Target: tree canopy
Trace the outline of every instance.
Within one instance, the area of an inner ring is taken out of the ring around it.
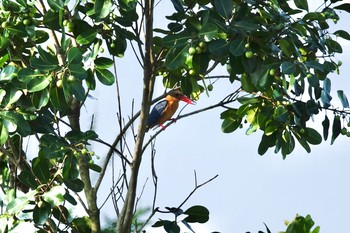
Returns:
[[[175,11],[166,16],[167,28],[154,28],[154,20],[158,20],[154,1],[121,0],[117,1],[105,0],[48,1],[2,0],[0,4],[0,160],[1,198],[4,210],[1,214],[1,232],[14,229],[23,222],[30,222],[40,231],[101,232],[100,206],[97,201],[101,185],[112,158],[119,157],[121,175],[115,180],[111,191],[118,215],[116,232],[125,233],[136,227],[141,231],[143,226],[135,225],[134,213],[137,203],[139,170],[145,150],[150,146],[154,149],[154,139],[164,130],[157,130],[150,138],[145,138],[147,121],[151,105],[165,96],[153,97],[155,83],[162,83],[165,89],[180,88],[184,94],[199,101],[202,95],[210,95],[216,83],[225,82],[233,89],[217,104],[179,116],[178,119],[207,111],[214,108],[223,108],[221,115],[223,133],[231,133],[246,125],[248,135],[261,130],[262,136],[257,151],[261,156],[272,148],[284,158],[292,153],[298,143],[308,152],[312,151],[309,145],[318,145],[324,140],[330,140],[331,145],[341,135],[349,136],[349,103],[344,91],[339,90],[332,96],[330,73],[339,73],[342,63],[336,56],[343,51],[339,38],[350,40],[350,34],[344,30],[332,30],[331,25],[339,20],[339,11],[350,13],[350,4],[339,0],[324,1],[317,10],[310,10],[308,0],[281,1],[247,0],[171,0]],[[110,86],[115,85],[118,102],[117,125],[115,140],[103,141],[103,132],[95,132],[93,120],[89,128],[82,128],[80,117],[83,113],[84,104],[101,85]],[[119,80],[129,77],[118,77],[118,61],[130,49],[139,63],[126,68],[139,65],[143,71],[143,77],[136,77],[142,85],[140,105],[125,118],[121,109]],[[180,232],[176,218],[181,215],[188,215],[182,222],[191,230],[190,223],[196,222],[203,223],[209,219],[209,211],[204,206],[194,206],[182,211],[182,204],[175,208],[170,208],[163,212],[175,215],[175,220],[161,220],[155,223],[155,227],[163,227],[168,232]],[[103,157],[102,164],[98,164],[90,143],[98,143],[107,147],[108,151]],[[316,114],[322,116],[322,134],[308,124]],[[75,217],[69,210],[70,206],[82,205],[86,216]],[[312,222],[311,217],[296,217],[295,222]],[[153,202],[150,217],[161,210]],[[331,101],[337,97],[342,106],[335,106]],[[157,174],[153,169],[153,184],[157,186]],[[207,182],[196,184],[193,192]],[[92,172],[98,173],[97,179],[92,179]]]

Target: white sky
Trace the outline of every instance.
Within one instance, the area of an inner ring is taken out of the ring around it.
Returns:
[[[157,137],[156,169],[159,180],[157,206],[164,210],[165,206],[176,207],[184,200],[194,187],[193,171],[196,170],[199,184],[218,174],[218,178],[197,191],[185,205],[183,210],[197,204],[206,206],[210,212],[210,220],[197,232],[208,233],[213,231],[226,232],[249,232],[265,231],[264,221],[272,232],[285,230],[284,220],[292,220],[296,214],[305,215],[310,214],[323,233],[332,232],[344,232],[348,227],[350,215],[350,168],[350,159],[348,147],[348,138],[339,137],[332,147],[329,140],[318,146],[312,146],[312,152],[308,155],[299,145],[285,161],[280,154],[275,155],[271,149],[265,156],[259,156],[257,152],[261,134],[246,136],[244,130],[239,130],[231,134],[223,134],[220,128],[222,122],[219,117],[223,109],[217,109],[179,121]],[[116,106],[115,87],[101,87],[102,89],[93,94],[98,100],[89,100],[85,113],[82,117],[88,127],[91,115],[95,114],[96,130],[102,139],[111,142],[118,133],[116,117]],[[130,115],[131,100],[135,98],[135,111],[137,111],[142,87],[142,73],[132,55],[127,54],[124,59],[118,60],[117,65],[124,107],[123,112],[125,116]],[[350,93],[349,83],[350,59],[350,45],[346,43],[343,54],[339,57],[343,62],[340,76],[334,75],[332,79],[332,90],[343,89],[346,93]],[[148,177],[149,180],[140,203],[141,208],[151,206],[153,191],[149,162],[150,155],[148,151],[144,156],[139,182],[140,188]],[[215,86],[209,99],[203,94],[197,105],[188,107],[185,111],[192,111],[215,103],[234,89],[226,81]],[[350,14],[340,12],[341,20],[336,26],[350,32]],[[115,219],[113,206],[109,203],[102,210],[102,214]],[[109,177],[100,191],[101,201],[109,191]],[[108,148],[95,147],[101,156]],[[157,217],[172,220],[172,215],[157,215]],[[159,5],[157,10],[172,9]],[[154,229],[150,229],[146,232],[159,232]],[[119,168],[116,163],[117,174]]]

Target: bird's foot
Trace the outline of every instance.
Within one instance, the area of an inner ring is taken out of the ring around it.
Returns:
[[[174,123],[176,123],[177,119],[175,118],[171,118],[170,120]]]

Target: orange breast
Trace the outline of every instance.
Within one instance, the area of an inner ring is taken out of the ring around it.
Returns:
[[[163,112],[162,116],[159,121],[159,124],[163,124],[167,121],[173,116],[177,109],[179,104],[179,100],[175,99],[168,100],[168,103],[164,111]]]

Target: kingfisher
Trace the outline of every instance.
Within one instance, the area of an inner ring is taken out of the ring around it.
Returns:
[[[165,126],[163,125],[166,121],[170,120],[176,111],[179,105],[179,101],[182,101],[188,104],[194,104],[194,101],[193,101],[188,97],[182,93],[179,89],[175,89],[175,90],[170,91],[164,100],[158,102],[153,108],[149,115],[147,125],[147,130],[154,127],[158,125],[159,126],[163,129],[165,129]]]

